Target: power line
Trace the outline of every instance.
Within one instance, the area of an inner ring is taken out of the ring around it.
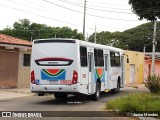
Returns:
[[[3,6],[11,8],[16,10],[30,14],[34,15],[48,19],[50,19],[58,22],[65,23],[76,26],[81,26],[76,24],[75,24],[62,21],[55,19],[47,17],[37,14],[31,13],[33,12],[28,12],[23,10],[12,7],[11,7],[4,5],[0,4]],[[87,28],[90,29],[94,30],[94,28]],[[100,25],[100,24],[96,24],[96,25]],[[105,25],[102,25],[101,23],[102,26],[106,26]],[[109,27],[111,28],[112,28],[114,27]],[[116,29],[118,29],[117,27]],[[110,26],[107,26],[108,27]],[[104,30],[103,29],[103,31],[104,31]]]
[[[104,28],[104,26],[108,28],[109,28],[122,29],[122,28],[113,27],[109,26],[107,26],[103,24],[93,23],[100,26],[103,26]],[[30,2],[34,4],[37,4],[28,0],[24,0]],[[39,6],[46,8],[48,9],[48,8],[39,4],[37,5],[41,5]],[[92,29],[94,28],[89,28]],[[59,1],[60,1],[61,0],[59,0]],[[75,20],[75,17],[74,18]],[[94,25],[93,24],[93,26],[94,26]]]
[[[0,5],[3,6],[13,9],[26,13],[38,16],[44,18],[53,20],[58,22],[65,23],[70,25],[79,26],[79,25],[74,24],[62,21],[55,19],[47,17],[37,14],[26,11],[16,8],[5,5],[1,4]]]
[[[7,0],[7,1],[21,5],[29,7],[34,9],[48,12],[52,13],[57,10],[50,9],[50,11],[47,7],[40,5],[42,8],[46,8],[47,9],[36,8],[38,7],[33,7],[29,5],[21,3],[15,1],[9,0]],[[34,4],[36,3],[26,0],[24,0],[29,2]],[[58,11],[53,14],[56,14],[58,12],[59,13],[61,12]],[[62,15],[65,16],[66,18],[66,15]],[[75,16],[74,18],[76,19]],[[71,17],[71,16],[70,15],[70,17]]]
[[[115,27],[107,26],[103,24],[93,23],[99,26],[103,26],[104,28],[104,26],[108,28],[123,29],[121,28]],[[24,0],[27,1],[33,4],[40,6],[44,8],[49,9],[49,8],[36,3],[32,2],[28,0]],[[50,9],[50,10],[54,11],[51,9]],[[92,29],[94,28],[89,28]],[[59,1],[60,1],[61,0],[59,0]],[[24,3],[24,5],[25,5],[25,4]],[[30,6],[29,5],[29,7],[30,7]],[[58,10],[58,12],[59,12],[59,11]],[[67,13],[67,15],[68,15],[68,14]],[[75,17],[74,18],[75,20]],[[93,26],[94,26],[94,25],[93,24]]]
[[[97,6],[93,5],[89,5],[89,6],[93,6],[92,7],[87,7],[90,9],[94,9],[96,8],[95,7],[102,8],[116,9],[119,10],[126,10],[124,11],[129,10],[132,10],[130,9],[125,9],[119,8],[107,7]],[[58,0],[61,1],[71,4],[76,5],[80,7],[83,7],[83,4],[75,2],[73,4],[73,1],[65,0]],[[154,9],[150,7],[151,8],[138,8],[134,10],[152,10]],[[160,8],[153,8],[158,10],[158,11],[153,10],[155,11],[153,12],[159,12],[160,10]],[[108,11],[105,9],[96,9],[97,10],[104,11]],[[110,5],[114,5],[116,4],[112,4]],[[114,11],[112,12],[116,12],[118,11]],[[94,7],[95,8],[91,8],[93,7]],[[128,13],[131,14],[133,13]],[[69,2],[66,2],[67,1]],[[126,6],[127,6],[127,5],[126,4]],[[123,12],[122,11],[122,13],[123,13]],[[126,12],[124,12],[124,13],[125,13]]]
[[[87,1],[88,2],[92,4],[97,4],[110,5],[122,6],[126,6],[128,5],[116,4],[111,4],[104,2],[103,3],[99,2]]]
[[[132,14],[134,13],[122,12],[114,11],[101,9],[94,8],[90,7],[87,7],[85,8],[90,9],[99,11],[103,11],[116,13],[120,13],[123,14],[121,13],[126,14]],[[64,2],[64,3],[68,3],[68,4],[77,6],[81,7],[85,7],[83,5],[79,5],[72,2],[67,2],[62,0],[58,0]]]
[[[0,4],[2,6],[8,7],[9,8],[14,9],[18,11],[30,14],[38,16],[44,18],[53,20],[59,22],[68,24],[76,26],[79,26],[80,28],[80,25],[70,23],[62,21],[55,19],[47,17],[37,14],[26,11],[16,8],[12,7],[6,5]],[[97,25],[109,27],[110,28],[120,29],[122,28],[117,28],[113,27],[100,24],[97,24]],[[94,28],[88,27],[86,28],[89,29],[94,30]],[[105,30],[100,30],[103,31]]]
[[[107,19],[117,20],[121,21],[119,20],[124,21],[139,21],[137,20],[132,20],[120,19],[112,18],[101,16],[90,14],[85,14],[87,15],[100,18]],[[61,7],[65,9],[67,9],[75,12],[82,13],[84,13],[76,10],[70,9],[72,8],[65,7],[55,3],[51,2],[47,0],[42,0],[44,1],[51,4]]]
[[[26,11],[16,8],[12,7],[6,5],[0,4],[2,6],[4,6],[18,11],[30,14],[35,15],[39,17],[40,17],[52,20],[59,22],[64,23],[75,26],[77,26],[82,27],[79,25],[75,24],[62,21],[55,19],[47,17],[37,14]],[[88,27],[86,28],[89,29],[94,30],[94,28]]]

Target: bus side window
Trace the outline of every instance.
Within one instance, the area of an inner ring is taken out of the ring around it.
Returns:
[[[104,65],[103,50],[98,50],[98,54],[99,66],[103,67]]]
[[[114,67],[115,65],[115,52],[110,52],[110,59],[111,67]]]
[[[98,49],[94,49],[94,53],[95,61],[95,67],[103,67],[104,65],[103,51],[103,50]]]
[[[111,51],[110,53],[110,57],[111,67],[119,67],[120,65],[120,53]]]
[[[87,48],[83,46],[80,46],[80,59],[81,67],[87,67]]]
[[[94,55],[95,63],[95,67],[99,66],[98,65],[98,50],[96,49],[94,49]]]
[[[115,54],[115,58],[116,66],[119,67],[120,65],[120,53],[116,52]]]

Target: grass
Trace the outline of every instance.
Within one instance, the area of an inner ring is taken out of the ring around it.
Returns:
[[[118,110],[122,112],[130,112],[135,111],[133,112],[140,111],[160,111],[160,94],[146,93],[136,93],[134,94],[129,94],[129,95],[125,97],[121,97],[114,99],[116,100],[109,101],[106,105],[106,109]]]

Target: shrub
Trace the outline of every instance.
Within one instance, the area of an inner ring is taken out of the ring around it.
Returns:
[[[151,92],[156,93],[160,92],[160,76],[158,75],[157,77],[154,73],[153,75],[149,75],[147,80],[145,84],[145,85],[150,91]]]

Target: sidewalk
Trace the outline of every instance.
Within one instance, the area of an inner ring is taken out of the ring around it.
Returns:
[[[11,98],[19,97],[30,96],[35,94],[30,92],[30,88],[15,88],[13,89],[0,89],[0,100]]]
[[[141,83],[143,84],[126,84],[125,87],[128,87],[137,89],[137,90],[149,92],[149,89],[145,87],[145,84]]]

